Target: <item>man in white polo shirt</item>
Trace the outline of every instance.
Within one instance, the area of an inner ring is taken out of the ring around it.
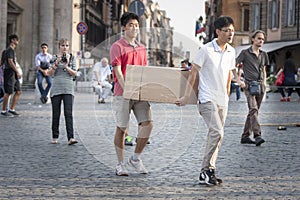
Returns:
[[[215,164],[222,141],[224,132],[224,126],[228,108],[229,95],[230,93],[231,71],[233,70],[234,75],[239,85],[243,84],[238,78],[235,68],[235,49],[228,43],[232,42],[234,34],[234,23],[231,17],[227,16],[220,16],[214,23],[215,31],[218,37],[200,48],[193,62],[191,72],[188,79],[188,83],[186,88],[185,95],[176,101],[176,105],[181,106],[185,105],[187,103],[192,90],[197,74],[199,74],[199,97],[198,95],[199,102],[198,107],[200,115],[203,117],[208,129],[208,135],[206,147],[203,160],[199,179],[201,184],[210,185],[217,185],[223,182],[220,178],[216,178],[215,173],[216,166]]]

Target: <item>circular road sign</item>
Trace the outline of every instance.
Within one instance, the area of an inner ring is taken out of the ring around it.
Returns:
[[[80,22],[78,23],[76,28],[78,33],[81,35],[83,35],[87,33],[88,29],[88,27],[86,23],[84,22]]]
[[[138,15],[139,17],[143,15],[145,10],[145,7],[143,3],[139,0],[134,0],[134,1],[130,3],[129,8],[128,7],[129,11],[130,11]]]

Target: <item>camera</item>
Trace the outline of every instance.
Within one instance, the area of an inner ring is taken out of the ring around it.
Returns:
[[[65,53],[64,53],[61,58],[61,62],[66,63],[67,62],[67,58]]]
[[[57,58],[57,56],[53,56],[51,60],[50,59],[50,64],[52,64],[56,62]]]

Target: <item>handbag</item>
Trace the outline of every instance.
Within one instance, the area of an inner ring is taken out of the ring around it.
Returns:
[[[251,95],[258,96],[261,94],[261,83],[256,81],[251,81],[249,84],[249,91]]]
[[[284,78],[284,71],[282,71],[278,76],[275,83],[276,86],[281,86],[283,84]]]
[[[250,81],[249,83],[248,90],[249,88],[249,93],[254,96],[258,96],[261,95],[262,91],[261,82],[262,73],[261,75],[262,71],[262,65],[260,62],[259,71],[258,81]]]

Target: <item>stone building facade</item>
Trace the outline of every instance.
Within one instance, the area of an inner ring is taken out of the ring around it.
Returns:
[[[58,40],[61,38],[69,38],[72,52],[78,59],[78,64],[81,65],[83,59],[87,56],[92,59],[97,60],[104,56],[108,56],[110,45],[121,36],[121,29],[119,20],[122,13],[128,11],[129,6],[134,0],[34,0],[0,0],[0,49],[3,50],[8,46],[7,39],[10,34],[15,33],[20,37],[20,43],[16,50],[18,61],[23,70],[23,74],[24,82],[34,83],[35,79],[35,65],[34,60],[35,56],[40,50],[40,44],[46,42],[49,46],[49,53],[54,54],[58,52]],[[141,28],[140,41],[147,46],[149,55],[149,63],[155,65],[168,66],[172,66],[172,29],[169,24],[169,19],[164,11],[159,10],[159,6],[155,5],[152,0],[141,0],[145,8],[144,12],[140,18],[141,22]],[[85,22],[88,27],[88,32],[84,35],[80,35],[77,30],[77,26],[79,22]],[[89,54],[84,53],[89,52]]]
[[[207,0],[206,3],[207,27],[211,28],[214,20],[221,15],[229,15],[235,20],[235,36],[233,44],[236,48],[237,53],[244,49],[249,47],[251,42],[250,35],[256,30],[263,30],[267,35],[267,39],[262,49],[268,52],[271,63],[268,69],[269,74],[276,73],[283,64],[285,59],[285,55],[287,51],[291,52],[298,67],[300,67],[300,56],[299,58],[300,50],[300,0],[266,0],[224,0],[220,1],[214,0]],[[213,33],[212,29],[208,29],[208,33],[212,39]]]

